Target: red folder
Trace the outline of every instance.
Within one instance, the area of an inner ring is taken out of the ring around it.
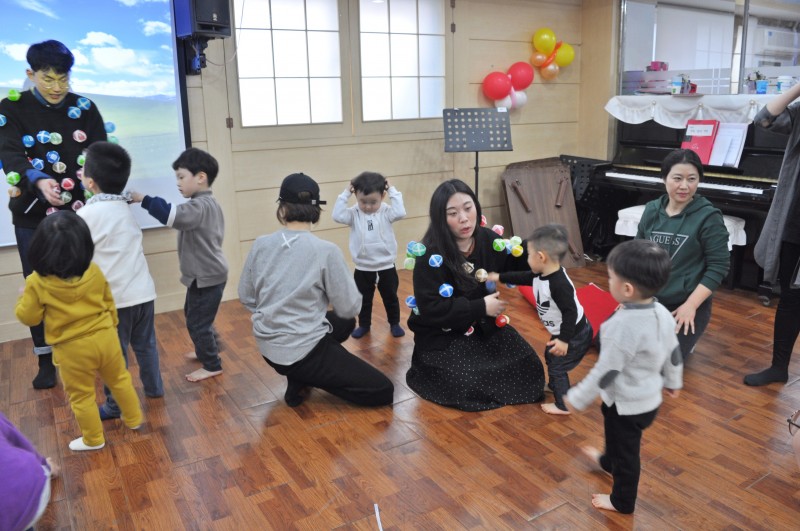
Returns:
[[[719,120],[688,120],[686,132],[681,148],[695,151],[700,157],[702,164],[707,165],[710,159],[713,146],[719,126]]]

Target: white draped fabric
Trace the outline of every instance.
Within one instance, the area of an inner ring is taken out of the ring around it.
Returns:
[[[736,95],[690,95],[648,95],[614,96],[605,106],[606,111],[617,119],[626,123],[635,124],[643,123],[651,119],[660,124],[671,128],[680,129],[686,128],[687,121],[691,119],[714,119],[726,123],[751,123],[757,112],[775,95],[740,94]]]

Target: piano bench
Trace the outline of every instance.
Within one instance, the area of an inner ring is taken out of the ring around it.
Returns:
[[[746,244],[745,220],[735,216],[723,215],[723,221],[729,234],[728,247],[731,252],[731,268],[725,283],[726,287],[733,289],[738,283],[744,255],[743,248]],[[615,233],[624,236],[635,237],[638,229],[638,225],[646,205],[638,205],[618,210],[618,219],[615,226]],[[737,245],[738,249],[732,247]]]

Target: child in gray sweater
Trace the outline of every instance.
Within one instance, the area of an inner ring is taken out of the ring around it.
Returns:
[[[341,251],[338,247],[311,234],[311,225],[320,221],[321,203],[318,184],[308,175],[298,173],[287,176],[281,185],[277,215],[284,228],[272,234],[260,237],[255,241],[247,257],[238,288],[240,301],[252,314],[253,331],[258,348],[267,363],[287,378],[286,403],[291,407],[299,406],[306,398],[310,389],[316,387],[356,404],[370,406],[388,405],[393,401],[393,384],[383,373],[346,350],[341,344],[355,328],[355,318],[361,307],[362,298],[350,274]]]
[[[634,511],[640,473],[640,451],[642,432],[653,423],[662,400],[662,388],[672,397],[677,399],[682,383],[682,356],[675,333],[675,318],[652,296],[667,282],[671,267],[669,255],[654,242],[647,240],[631,240],[623,243],[614,248],[607,258],[610,293],[622,306],[600,328],[600,353],[597,363],[583,380],[568,391],[566,399],[575,409],[582,410],[589,406],[599,394],[602,399],[605,433],[605,449],[603,453],[592,447],[585,447],[582,451],[613,476],[612,494],[592,494],[593,507],[629,514]]]

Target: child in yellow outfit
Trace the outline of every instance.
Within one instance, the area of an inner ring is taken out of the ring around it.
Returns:
[[[37,227],[29,248],[29,261],[34,272],[26,278],[25,288],[16,304],[15,315],[24,324],[31,327],[45,320],[45,338],[53,348],[53,363],[58,368],[74,414],[83,435],[69,443],[69,448],[75,451],[96,450],[106,445],[95,395],[95,374],[99,373],[104,383],[110,388],[120,407],[122,420],[130,429],[138,429],[144,421],[141,408],[122,354],[117,331],[118,317],[109,285],[98,266],[92,262],[94,247],[89,228],[81,218],[69,211],[59,211],[46,217]]]

